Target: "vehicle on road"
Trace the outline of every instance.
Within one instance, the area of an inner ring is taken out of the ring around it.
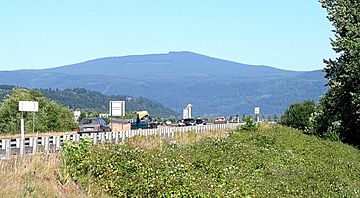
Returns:
[[[214,124],[224,124],[228,123],[228,120],[224,117],[217,117],[214,122]]]
[[[189,119],[184,119],[184,122],[185,126],[195,126],[196,124],[196,120],[192,118],[187,118]]]
[[[196,125],[206,125],[206,123],[204,119],[199,118],[197,119],[196,119],[195,123],[196,121]]]
[[[135,121],[131,123],[131,130],[144,129],[148,129],[157,128],[158,124],[158,122],[157,122],[150,117],[148,112],[146,111],[138,111],[140,112],[136,112],[136,114]]]
[[[179,127],[181,127],[185,126],[184,119],[180,119],[180,121],[179,119],[177,123]]]
[[[86,133],[103,132],[111,132],[111,128],[110,127],[105,121],[103,118],[83,118],[79,123],[77,130],[78,133]]]

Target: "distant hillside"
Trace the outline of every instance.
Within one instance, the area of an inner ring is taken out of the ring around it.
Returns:
[[[9,95],[11,94],[11,90],[16,86],[8,85],[0,85],[0,103],[2,103],[4,98]]]
[[[166,107],[158,102],[142,97],[137,97],[116,95],[110,96],[104,95],[99,92],[95,91],[90,91],[83,88],[76,88],[72,89],[67,89],[63,90],[55,89],[36,89],[41,92],[48,98],[56,101],[66,106],[71,109],[88,109],[101,110],[107,112],[109,107],[109,101],[120,100],[126,100],[126,111],[132,111],[147,110],[152,115],[164,117],[178,115],[178,113]],[[8,85],[0,85],[0,103],[6,95],[11,94],[11,90],[15,87]]]
[[[79,87],[98,91],[107,95],[122,95],[141,96],[154,99],[169,107],[173,108],[180,112],[183,107],[189,103],[193,104],[194,115],[228,115],[252,113],[254,106],[260,106],[263,114],[281,113],[291,103],[311,99],[317,101],[322,94],[326,91],[325,80],[321,71],[302,72],[282,70],[266,66],[253,66],[214,58],[190,52],[172,52],[167,54],[157,54],[103,58],[66,66],[48,69],[8,71],[0,72],[0,84],[12,84],[34,88],[57,88],[62,89]]]

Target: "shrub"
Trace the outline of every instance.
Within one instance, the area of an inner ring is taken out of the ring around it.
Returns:
[[[307,100],[302,103],[296,103],[292,104],[285,110],[284,114],[281,118],[281,119],[280,123],[284,125],[292,127],[303,131],[309,127],[309,120],[312,114],[315,110],[315,103],[312,101]]]
[[[245,124],[241,126],[241,129],[247,131],[256,131],[257,127],[257,125],[254,121],[251,116],[249,116],[242,119],[245,121]]]
[[[85,188],[89,189],[92,183],[111,195],[118,197],[271,197],[357,197],[360,192],[359,158],[360,154],[355,148],[335,142],[323,141],[311,136],[306,136],[291,128],[278,126],[260,126],[256,131],[249,133],[235,133],[227,138],[203,139],[191,144],[181,145],[180,141],[168,140],[161,147],[148,149],[139,149],[137,145],[121,144],[107,144],[90,146],[90,142],[86,140],[75,143],[64,145],[64,155],[67,169]]]
[[[62,166],[70,175],[75,181],[79,180],[86,172],[87,168],[83,168],[87,166],[86,162],[87,158],[87,157],[91,148],[91,139],[89,138],[81,138],[79,142],[79,143],[74,142],[70,140],[66,141],[63,146],[62,149]]]

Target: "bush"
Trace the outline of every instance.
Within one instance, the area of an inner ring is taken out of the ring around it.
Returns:
[[[82,178],[80,177],[87,174],[86,173],[87,168],[83,168],[87,166],[87,164],[85,164],[87,155],[89,155],[88,151],[89,152],[91,148],[91,139],[89,138],[81,138],[79,142],[79,143],[74,142],[70,140],[66,141],[63,146],[62,149],[62,168],[68,172],[72,178],[76,181]]]
[[[92,183],[111,195],[118,197],[340,197],[357,197],[360,192],[360,177],[359,173],[360,165],[359,159],[360,153],[352,147],[335,142],[323,141],[311,136],[306,136],[291,128],[278,126],[260,126],[257,130],[251,133],[234,133],[227,138],[217,139],[206,138],[192,144],[181,144],[176,141],[168,141],[160,147],[149,149],[139,149],[139,147],[126,144],[109,144],[89,146],[88,142],[81,141],[73,145],[64,147],[64,156],[67,169],[86,189]]]
[[[254,121],[251,116],[249,116],[244,118],[243,117],[243,121],[245,121],[245,124],[241,126],[241,129],[247,131],[256,131],[257,127],[257,125]]]
[[[289,126],[303,131],[309,127],[309,120],[312,114],[315,110],[315,103],[312,101],[307,100],[302,103],[296,103],[292,104],[285,110],[284,114],[281,118],[281,119],[280,123],[286,126]]]

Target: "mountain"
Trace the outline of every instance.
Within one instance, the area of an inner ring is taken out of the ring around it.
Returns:
[[[0,85],[0,105],[6,97],[10,95],[11,95],[11,91],[16,87],[12,85]]]
[[[66,89],[62,90],[54,89],[35,89],[39,91],[44,94],[44,96],[48,98],[58,102],[71,109],[88,109],[97,110],[105,112],[108,112],[109,106],[109,101],[114,101],[121,100],[126,101],[126,111],[132,111],[149,110],[150,115],[164,117],[177,116],[178,113],[170,109],[165,107],[158,102],[142,97],[135,97],[123,95],[116,95],[108,96],[96,91],[90,91],[83,88],[76,88],[72,89]],[[12,90],[15,86],[4,85],[0,85],[0,103],[8,95],[10,95]]]
[[[228,115],[252,113],[254,106],[259,106],[263,114],[280,114],[290,103],[310,99],[317,101],[326,90],[324,75],[321,71],[300,72],[283,70],[267,66],[253,66],[214,58],[190,52],[172,52],[165,54],[139,55],[103,58],[60,67],[37,70],[0,71],[0,84],[11,84],[35,88],[54,88],[62,89],[79,87],[99,91],[104,94],[111,95],[123,95],[142,96],[156,100],[169,107],[175,109],[179,112],[190,102],[193,106],[194,115]]]

